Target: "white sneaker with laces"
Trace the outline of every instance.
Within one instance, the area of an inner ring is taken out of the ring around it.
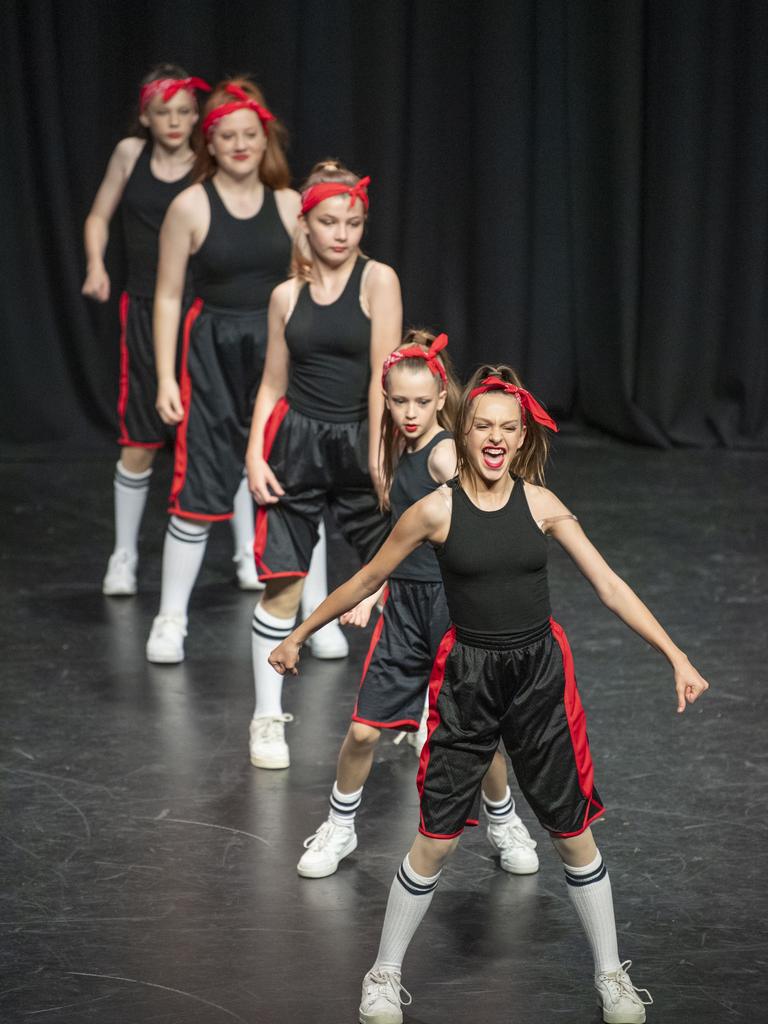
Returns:
[[[131,596],[137,594],[137,581],[136,577],[137,557],[130,555],[125,549],[121,548],[114,551],[109,560],[107,569],[102,586],[102,594],[109,596]]]
[[[284,736],[284,723],[293,721],[293,715],[286,713],[276,716],[265,716],[252,719],[250,725],[250,759],[253,766],[268,769],[280,769],[289,767],[290,763],[289,749]]]
[[[403,1018],[401,1006],[412,1004],[412,997],[402,985],[400,981],[400,975],[396,972],[372,968],[363,979],[361,1004],[359,1010],[359,1024],[402,1024]]]
[[[648,990],[635,988],[632,983],[628,973],[632,961],[626,960],[614,972],[599,973],[594,984],[599,996],[598,1005],[602,1007],[604,1024],[644,1024],[646,1017],[645,1007],[654,1003]]]
[[[520,875],[535,873],[539,868],[539,858],[535,851],[537,844],[531,837],[526,827],[516,812],[508,821],[498,824],[489,824],[487,830],[487,838],[493,849],[500,854],[500,865],[507,872]]]
[[[247,591],[260,591],[265,589],[265,584],[259,578],[252,547],[246,547],[232,558],[236,568],[236,576],[239,589]]]
[[[146,644],[146,658],[150,663],[169,664],[178,663],[184,661],[184,639],[187,634],[187,616],[159,614],[153,621],[150,634]]]
[[[329,660],[345,658],[349,653],[348,642],[337,622],[332,621],[313,634],[307,641],[306,645],[314,657],[321,660]]]
[[[354,827],[338,825],[329,818],[321,824],[317,832],[304,841],[305,852],[298,863],[297,868],[298,874],[307,878],[323,878],[335,873],[341,860],[353,852],[357,846],[357,839]]]

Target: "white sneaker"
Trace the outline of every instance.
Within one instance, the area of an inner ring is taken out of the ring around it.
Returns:
[[[276,716],[265,716],[252,719],[250,725],[250,759],[253,766],[270,769],[280,769],[289,767],[290,763],[289,749],[284,737],[284,723],[293,721],[293,715],[286,713]]]
[[[341,659],[347,657],[349,653],[349,648],[347,640],[337,622],[332,621],[313,634],[307,641],[306,645],[315,658],[323,660]]]
[[[519,875],[535,873],[539,868],[539,859],[535,851],[537,844],[531,837],[526,827],[516,812],[507,822],[496,824],[489,824],[487,830],[487,838],[493,849],[500,854],[500,865],[505,871]]]
[[[631,961],[627,960],[615,971],[598,974],[595,984],[599,997],[598,1005],[602,1007],[604,1024],[643,1024],[646,1020],[645,1006],[652,1005],[653,1001],[648,990],[635,988],[627,972],[631,965]]]
[[[150,634],[146,644],[146,657],[149,662],[163,664],[181,663],[184,659],[184,639],[187,634],[187,620],[186,616],[159,614],[153,621]]]
[[[321,824],[317,832],[304,841],[305,852],[298,863],[297,868],[298,874],[307,878],[323,878],[335,873],[341,860],[353,852],[357,846],[357,839],[354,827],[337,825],[330,818]]]
[[[265,584],[259,578],[255,562],[255,558],[252,548],[248,547],[234,556],[233,561],[236,567],[236,574],[238,586],[241,590],[252,591],[260,591],[265,589]]]
[[[398,973],[373,968],[364,977],[362,987],[362,996],[359,1012],[359,1024],[402,1024],[403,1018],[401,1006],[412,1004],[412,997],[402,985]]]
[[[125,549],[121,548],[114,551],[109,560],[107,569],[102,586],[102,594],[109,596],[130,596],[137,594],[137,581],[136,577],[137,557],[129,555]]]

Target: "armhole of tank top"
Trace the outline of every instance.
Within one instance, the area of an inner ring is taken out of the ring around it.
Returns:
[[[515,477],[515,486],[520,486],[522,493],[522,499],[527,515],[528,520],[538,533],[546,539],[547,535],[545,531],[541,527],[540,523],[534,519],[527,496],[525,489],[525,482],[522,477]]]
[[[445,539],[442,544],[431,544],[432,548],[436,553],[444,550],[450,538],[453,521],[453,493],[454,489],[451,485],[453,481],[449,481],[444,484],[438,486],[433,493],[439,493],[444,501],[449,513],[450,519],[447,533]]]
[[[124,180],[123,192],[139,168],[141,161],[145,159],[147,170],[151,173],[149,166],[149,159],[151,159],[151,145],[150,140],[146,139],[143,143],[129,172]],[[145,158],[149,152],[150,156]]]
[[[198,247],[190,255],[190,260],[199,254],[202,250],[209,236],[213,219],[213,207],[208,189],[206,187],[207,183],[212,179],[208,179],[199,183],[208,204],[209,212],[208,225]],[[190,188],[195,187],[191,184]]]
[[[291,293],[289,306],[284,323],[286,328],[293,314],[298,303],[302,288],[306,282],[302,282],[296,275],[295,277],[289,279],[291,282]]]
[[[443,441],[453,438],[449,431],[442,430],[428,443],[425,463],[425,467],[427,474],[433,481],[437,487],[446,485],[448,481],[437,481],[430,471],[429,461],[434,451]]]
[[[370,310],[366,308],[364,300],[364,289],[368,274],[375,261],[367,257],[361,257],[366,261],[361,274],[360,280],[358,300],[360,308],[364,316],[369,320],[371,319]]]

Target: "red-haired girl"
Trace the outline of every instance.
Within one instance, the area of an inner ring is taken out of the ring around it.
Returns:
[[[337,775],[331,792],[329,817],[305,843],[306,850],[298,864],[298,874],[308,878],[324,877],[336,871],[341,860],[356,849],[355,817],[382,729],[408,730],[409,736],[417,737],[431,668],[450,619],[435,552],[424,544],[398,565],[389,580],[382,613],[373,633],[352,718],[338,758]],[[446,352],[447,336],[411,330],[398,348],[384,361],[381,381],[385,404],[382,425],[382,491],[388,497],[394,519],[398,519],[410,506],[456,475],[456,452],[452,434],[460,391]],[[534,843],[517,814],[508,784],[505,758],[497,751],[483,783],[483,796],[488,822],[488,837],[506,870],[520,874],[534,873],[539,866]],[[365,627],[378,595],[373,595],[341,619]]]
[[[312,552],[326,506],[340,529],[364,561],[374,553],[388,532],[388,521],[380,511],[374,483],[378,476],[378,434],[383,403],[379,377],[382,361],[401,341],[402,307],[398,277],[392,268],[362,255],[360,246],[369,206],[368,183],[332,159],[316,164],[302,190],[298,237],[293,253],[292,276],[273,291],[269,309],[269,338],[263,378],[256,401],[246,463],[252,492],[260,506],[257,516],[255,551],[260,576],[266,583],[266,591],[254,614],[252,634],[256,705],[250,729],[250,756],[255,767],[278,769],[289,765],[281,699],[282,679],[268,664],[269,651],[293,629]]]
[[[155,453],[172,438],[172,432],[163,424],[154,407],[157,386],[153,352],[151,318],[157,268],[158,235],[165,212],[174,198],[190,184],[194,155],[191,138],[199,116],[195,90],[209,87],[174,64],[160,64],[140,82],[137,133],[121,140],[115,148],[85,224],[86,277],[81,294],[101,303],[109,300],[111,284],[104,262],[111,220],[119,204],[122,212],[127,263],[127,283],[120,300],[121,335],[118,411],[120,456],[114,478],[115,544],[103,583],[103,594],[114,596],[137,593],[138,534],[147,498]]]
[[[609,609],[668,659],[673,671],[679,713],[709,686],[629,586],[612,571],[564,504],[542,484],[552,420],[507,366],[484,366],[475,374],[464,392],[457,419],[457,478],[416,503],[403,515],[375,558],[328,598],[270,657],[277,671],[296,673],[300,647],[316,628],[370,596],[418,545],[428,540],[436,548],[452,623],[441,643],[431,674],[428,734],[419,765],[420,819],[418,834],[392,883],[378,954],[364,980],[359,1018],[362,1024],[401,1024],[401,1003],[411,1001],[401,984],[402,958],[429,905],[446,858],[455,849],[466,822],[473,820],[481,782],[501,737],[510,756],[518,784],[563,862],[568,893],[587,935],[594,958],[596,989],[608,1024],[642,1024],[650,996],[634,987],[619,957],[610,882],[589,826],[604,810],[594,782],[583,709],[576,686],[572,656],[563,630],[551,617],[547,576],[547,536],[559,541]]]
[[[156,407],[164,423],[178,425],[173,481],[169,505],[170,519],[164,543],[160,608],[147,642],[147,660],[170,664],[183,660],[189,598],[203,558],[211,522],[231,519],[241,508],[238,559],[246,565],[252,556],[253,503],[243,478],[243,464],[253,403],[263,367],[266,344],[266,312],[271,290],[286,274],[299,204],[298,194],[289,188],[290,175],[284,151],[285,130],[268,108],[262,92],[249,79],[239,78],[218,84],[204,106],[202,125],[203,142],[192,173],[196,182],[171,203],[160,234],[160,256],[154,308],[154,331],[158,386]],[[176,348],[188,265],[191,270],[195,299],[184,320],[180,381],[176,381]]]

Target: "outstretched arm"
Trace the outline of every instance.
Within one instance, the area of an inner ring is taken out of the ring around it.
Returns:
[[[272,652],[269,658],[270,664],[281,674],[298,674],[299,648],[313,633],[375,593],[399,564],[426,539],[441,542],[451,515],[443,498],[436,501],[434,492],[415,504],[405,512],[375,557],[351,578],[330,594],[306,620],[298,626],[282,644]]]
[[[588,538],[578,522],[569,514],[568,510],[550,491],[525,486],[534,518],[542,522],[544,531],[558,541],[592,585],[601,601],[630,628],[666,657],[673,669],[677,696],[677,711],[682,714],[687,703],[694,703],[710,686],[690,662],[684,652],[677,647],[658,621],[625,581],[614,572]]]

